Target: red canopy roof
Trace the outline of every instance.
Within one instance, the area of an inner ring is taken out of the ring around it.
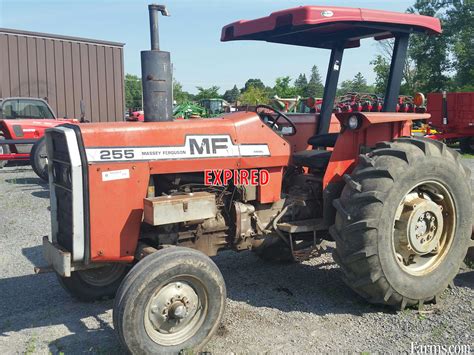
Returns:
[[[253,20],[243,20],[232,23],[223,28],[221,41],[244,40],[260,40],[270,42],[289,44],[312,47],[331,48],[337,43],[345,42],[345,48],[360,46],[360,39],[370,37],[381,39],[393,37],[397,33],[424,32],[430,34],[436,34],[441,33],[441,27],[439,19],[426,16],[385,11],[343,7],[303,6],[276,12],[269,16]]]

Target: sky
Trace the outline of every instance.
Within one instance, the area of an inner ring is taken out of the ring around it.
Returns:
[[[272,12],[301,5],[340,6],[358,7],[403,12],[413,4],[413,0],[386,1],[360,0],[356,1],[342,0],[315,0],[311,1],[285,0],[158,0],[167,6],[171,16],[160,19],[160,48],[170,52],[174,68],[174,76],[188,92],[196,93],[196,86],[209,87],[216,84],[222,93],[236,84],[240,89],[248,78],[260,78],[266,85],[273,86],[275,79],[282,76],[296,77],[301,73],[309,74],[312,66],[316,64],[324,78],[330,52],[326,50],[250,41],[220,42],[221,29],[225,25],[241,19],[252,19],[268,15]],[[148,14],[147,5],[153,0],[95,0],[0,0],[0,27],[120,42],[124,43],[124,65],[126,73],[140,75],[140,51],[150,49]],[[360,48],[346,50],[339,80],[351,79],[360,70],[371,84],[375,78],[370,62],[378,52],[378,46],[374,40],[363,40]]]

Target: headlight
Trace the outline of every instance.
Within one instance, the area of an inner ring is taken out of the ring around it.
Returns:
[[[353,130],[359,128],[359,118],[357,116],[353,115],[354,116],[350,116],[348,120],[348,127]]]

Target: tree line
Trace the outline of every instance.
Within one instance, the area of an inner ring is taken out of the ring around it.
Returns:
[[[417,92],[429,93],[443,90],[454,91],[474,91],[474,0],[416,0],[413,6],[407,9],[407,13],[420,14],[439,18],[442,24],[443,32],[440,36],[411,35],[400,94],[411,95]],[[222,98],[231,103],[239,102],[243,105],[252,105],[266,103],[276,95],[281,98],[300,97],[323,97],[324,84],[317,66],[313,66],[308,74],[302,73],[295,78],[285,76],[277,78],[272,86],[267,86],[258,78],[247,79],[243,88],[239,88],[235,85],[221,93],[219,86],[197,87],[198,93],[194,95],[184,90],[178,81],[173,82],[174,99],[178,104],[189,101],[196,101],[209,98]],[[341,81],[338,90],[338,96],[347,92],[362,92],[383,95],[387,83],[394,40],[384,40],[379,42],[378,52],[370,63],[375,74],[375,82],[369,85],[363,74],[359,72],[352,79]],[[127,74],[125,80],[126,107],[141,107],[141,82],[137,76]]]

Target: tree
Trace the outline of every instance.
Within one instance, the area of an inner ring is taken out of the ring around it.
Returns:
[[[452,48],[453,65],[456,69],[456,73],[454,77],[454,84],[457,89],[461,91],[474,91],[474,45],[473,41],[474,35],[474,2],[467,0],[457,0],[452,2],[452,6],[446,12],[446,19],[443,24],[444,32],[449,38],[449,42],[452,43],[451,50]]]
[[[416,34],[411,37],[409,49],[409,56],[413,59],[416,72],[414,75],[414,89],[417,91],[426,92],[439,91],[447,88],[450,84],[450,80],[446,73],[450,70],[450,62],[448,52],[449,45],[447,36],[427,36],[423,34],[420,35]],[[414,5],[407,10],[410,13],[415,13],[430,16],[438,16],[443,21],[443,11],[447,5],[447,1],[443,0],[435,0],[431,1],[421,0],[416,0]]]
[[[141,80],[138,76],[130,74],[125,74],[125,103],[127,108],[132,109],[138,109],[142,107],[142,85]]]
[[[374,66],[374,72],[376,73],[375,86],[375,92],[379,94],[384,94],[387,86],[390,69],[390,65],[394,48],[394,39],[384,40],[378,42],[379,48],[379,53],[376,57],[370,64]],[[400,94],[412,95],[416,92],[415,83],[416,66],[412,58],[408,54],[404,66]]]
[[[353,91],[358,92],[366,92],[370,90],[368,84],[367,86],[367,81],[360,71],[358,72],[352,81],[352,85]]]
[[[376,75],[375,80],[375,92],[379,94],[383,94],[387,86],[390,68],[390,62],[383,56],[379,54],[375,58],[375,59],[370,62]]]
[[[324,92],[324,86],[322,82],[321,76],[319,72],[318,68],[315,64],[312,68],[311,73],[310,79],[307,86],[306,90],[303,96],[308,97],[322,97]]]
[[[363,73],[358,72],[352,80],[346,80],[342,82],[338,91],[338,95],[341,95],[350,92],[369,93],[373,93],[374,91],[374,87],[367,84],[367,80],[365,78],[362,74]]]
[[[274,88],[273,89],[275,93],[275,95],[277,95],[281,98],[289,98],[297,96],[297,90],[295,87],[291,86],[291,81],[292,79],[288,76],[284,77],[280,77],[276,79]]]
[[[198,101],[205,99],[221,98],[218,92],[220,88],[217,86],[212,86],[209,88],[205,88],[198,86],[200,87],[196,87],[199,91],[197,95],[195,96],[195,100]]]
[[[187,102],[192,101],[192,95],[182,89],[182,85],[177,81],[173,78],[173,96],[174,102],[175,100],[177,104],[181,104]]]
[[[250,87],[255,87],[264,90],[265,88],[265,86],[263,82],[259,79],[248,79],[245,84],[243,89],[240,91],[243,92],[247,91]]]
[[[239,99],[243,105],[251,105],[266,104],[268,103],[268,99],[267,94],[265,88],[261,88],[254,86],[249,86],[247,90],[246,90],[240,95]]]
[[[234,87],[230,90],[228,90],[224,93],[223,98],[225,100],[230,103],[235,103],[238,99],[240,94],[240,90],[238,89],[236,85],[234,85]]]
[[[304,73],[301,73],[295,81],[295,87],[298,95],[302,96],[306,96],[306,94],[308,83],[306,76]]]

